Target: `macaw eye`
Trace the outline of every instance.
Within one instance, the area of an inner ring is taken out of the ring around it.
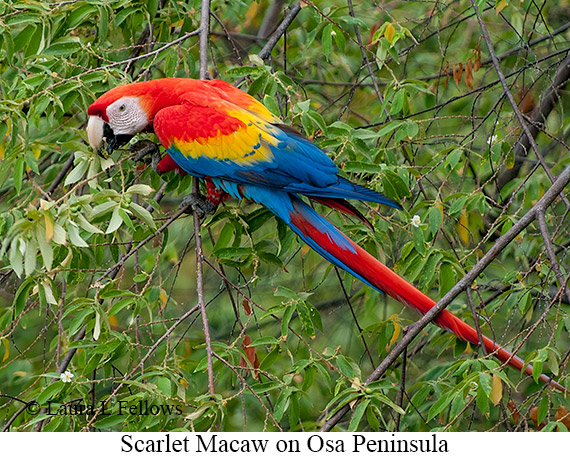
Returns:
[[[119,110],[121,112],[125,111],[126,107],[126,105],[122,104],[124,105],[120,105]]]

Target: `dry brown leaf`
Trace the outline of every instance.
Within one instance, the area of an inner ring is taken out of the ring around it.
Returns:
[[[461,61],[458,65],[453,67],[453,76],[457,89],[461,81],[463,70],[463,64]]]
[[[534,422],[538,430],[541,430],[546,424],[544,421],[539,424],[538,423],[538,416],[537,418],[539,408],[537,407],[533,407],[530,411],[529,415],[530,419]]]
[[[372,25],[370,33],[368,40],[366,44],[367,48],[370,48],[373,42],[374,36],[376,32],[379,28],[379,23],[377,22]]]
[[[242,305],[247,315],[251,315],[252,313],[251,307],[249,305],[249,301],[246,299],[245,298],[242,302]]]
[[[536,105],[536,101],[533,94],[529,89],[524,88],[517,92],[517,98],[520,100],[518,104],[519,108],[521,112],[527,115],[531,114],[535,109]]]
[[[556,420],[564,424],[569,431],[570,429],[570,413],[568,409],[564,406],[560,405],[557,410],[555,416],[554,416]]]
[[[258,369],[260,364],[259,360],[257,356],[255,347],[251,347],[249,346],[252,340],[250,336],[246,334],[244,338],[241,346],[245,353],[251,366],[256,370]],[[242,356],[240,359],[240,367],[247,367],[248,365]],[[255,370],[252,375],[257,379],[259,379],[259,373]]]
[[[476,72],[480,69],[481,65],[481,50],[479,45],[477,45],[476,50],[476,57],[474,63],[474,72]]]
[[[466,70],[465,77],[465,82],[470,89],[473,89],[473,77],[472,66],[472,62],[471,58],[469,58],[466,65],[465,72]]]
[[[521,416],[516,406],[516,403],[512,399],[508,401],[507,405],[507,409],[511,412],[514,423],[517,424],[519,421]]]

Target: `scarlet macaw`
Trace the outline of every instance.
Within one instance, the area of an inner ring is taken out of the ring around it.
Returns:
[[[384,204],[397,208],[399,204],[380,194],[340,177],[336,165],[321,149],[289,127],[285,125],[262,104],[248,94],[221,80],[204,81],[179,78],[166,78],[150,81],[121,85],[102,95],[88,109],[89,118],[87,131],[90,144],[96,151],[101,148],[105,138],[110,152],[142,131],[154,132],[167,152],[156,168],[162,173],[177,167],[194,176],[210,179],[216,187],[237,198],[247,198],[263,205],[284,221],[299,237],[330,262],[347,271],[365,283],[423,314],[434,306],[435,302],[353,242],[298,196],[305,196],[347,213],[363,218],[345,199],[353,199]],[[444,309],[435,320],[436,324],[470,343],[479,344],[477,330]],[[531,365],[524,366],[524,361],[484,335],[483,340],[487,353],[493,353],[498,359],[530,374],[533,369]],[[564,387],[542,374],[539,379],[564,392]]]

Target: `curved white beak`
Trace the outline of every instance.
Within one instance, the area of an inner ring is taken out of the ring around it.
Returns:
[[[103,140],[104,134],[104,120],[97,116],[89,116],[87,127],[87,134],[89,143],[95,151],[99,151],[102,147]]]

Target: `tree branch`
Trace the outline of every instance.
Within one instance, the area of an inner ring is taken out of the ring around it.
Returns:
[[[301,9],[301,2],[299,1],[292,7],[279,26],[271,36],[265,45],[262,49],[257,55],[262,59],[267,59],[271,54],[272,49],[274,48],[278,41],[285,32],[289,26],[293,21]]]

